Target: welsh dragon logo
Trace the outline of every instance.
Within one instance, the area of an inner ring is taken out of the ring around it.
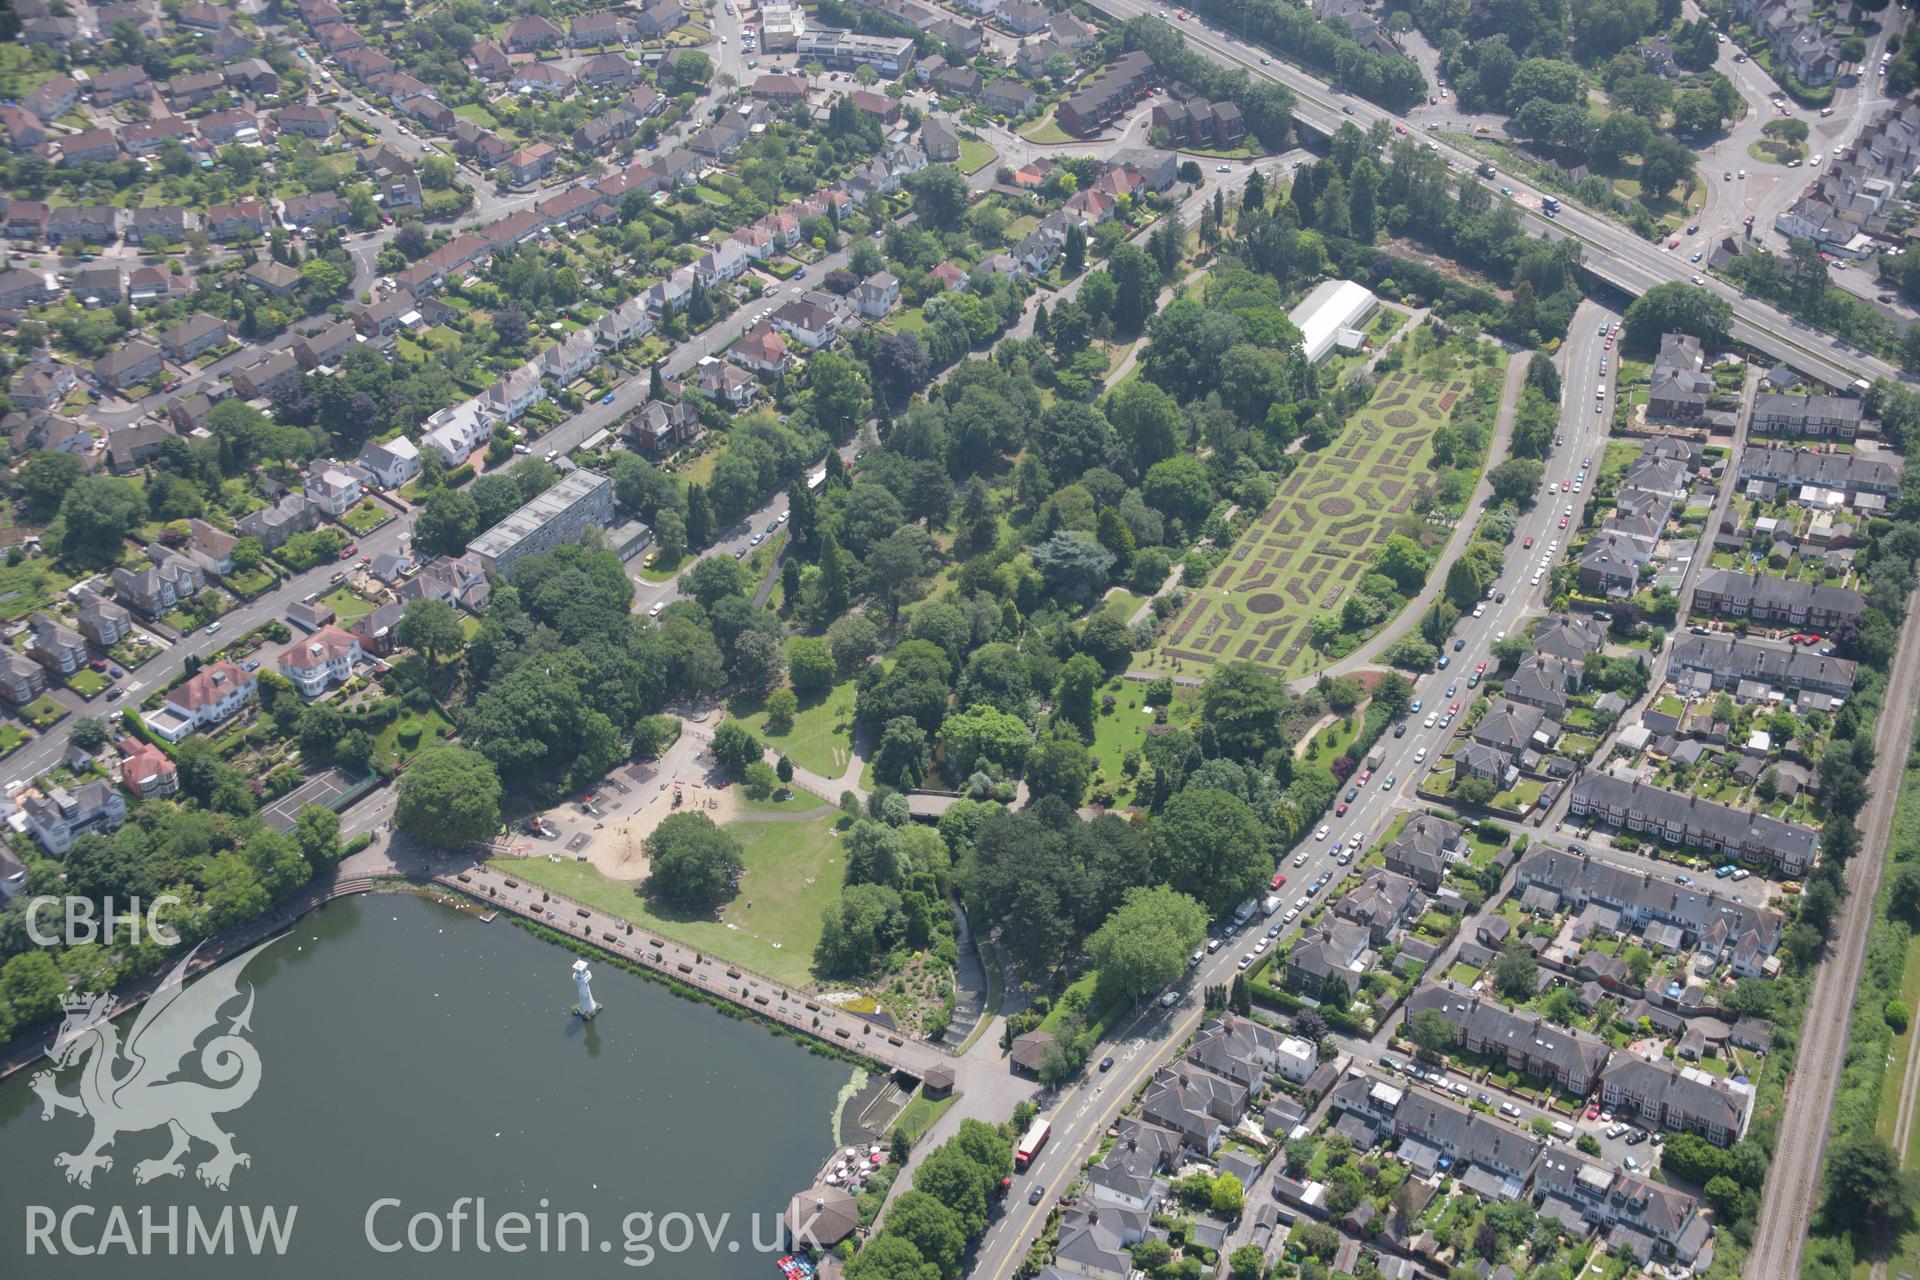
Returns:
[[[111,995],[68,997],[65,1021],[46,1053],[55,1067],[39,1071],[30,1084],[41,1100],[43,1121],[64,1110],[93,1119],[92,1139],[78,1152],[55,1155],[68,1181],[90,1188],[95,1170],[112,1170],[113,1158],[105,1153],[119,1135],[166,1127],[172,1145],[163,1157],[138,1161],[133,1168],[136,1184],[185,1173],[181,1160],[197,1141],[213,1147],[213,1155],[196,1167],[197,1176],[208,1186],[226,1190],[236,1167],[251,1164],[214,1117],[246,1105],[258,1088],[261,1071],[257,1049],[241,1034],[249,1030],[254,990],[248,985],[245,1004],[220,1031],[220,1011],[239,995],[240,973],[268,942],[224,962],[189,986],[184,979],[193,952],[175,966],[137,1015],[123,1046],[109,1015]],[[79,1093],[66,1095],[57,1088],[56,1071],[80,1065]],[[212,1084],[177,1078],[197,1049],[199,1072]]]

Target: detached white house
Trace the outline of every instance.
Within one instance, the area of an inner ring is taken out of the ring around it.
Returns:
[[[400,488],[417,476],[422,466],[419,448],[403,435],[390,440],[365,444],[357,459],[357,464],[373,475],[380,485],[389,489]]]
[[[315,698],[331,685],[343,683],[352,677],[354,668],[365,656],[358,637],[333,625],[326,625],[297,641],[278,658],[279,669],[299,690],[304,697]]]

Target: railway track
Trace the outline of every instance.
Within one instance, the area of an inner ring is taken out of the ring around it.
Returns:
[[[1916,682],[1920,680],[1920,592],[1911,595],[1888,683],[1888,699],[1875,730],[1876,762],[1862,819],[1862,848],[1848,868],[1849,891],[1833,946],[1816,971],[1804,1024],[1746,1269],[1745,1280],[1797,1280],[1806,1234],[1820,1194],[1820,1174],[1833,1106],[1844,1065],[1854,1003],[1890,839],[1892,821],[1914,727]]]

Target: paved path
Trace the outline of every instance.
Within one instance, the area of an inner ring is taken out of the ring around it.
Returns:
[[[626,920],[555,893],[522,883],[504,873],[477,863],[461,870],[435,876],[438,884],[589,943],[620,958],[729,1001],[761,1017],[768,1018],[867,1057],[889,1069],[921,1079],[934,1066],[951,1064],[947,1056],[935,1047],[897,1033],[711,956],[652,934]]]
[[[1352,653],[1317,672],[1290,682],[1297,693],[1312,688],[1323,677],[1342,677],[1375,665],[1384,652],[1415,628],[1441,594],[1450,568],[1468,544],[1492,490],[1489,472],[1507,459],[1520,396],[1533,352],[1517,352],[1509,362],[1494,429],[1481,475],[1460,519],[1419,594],[1404,606],[1395,620]],[[1414,327],[1410,324],[1401,328],[1403,333]]]

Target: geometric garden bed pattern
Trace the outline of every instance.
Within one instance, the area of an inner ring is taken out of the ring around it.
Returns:
[[[1318,614],[1337,611],[1365,573],[1379,545],[1389,537],[1397,517],[1412,509],[1423,483],[1431,483],[1431,435],[1467,388],[1463,381],[1430,384],[1399,370],[1383,378],[1371,402],[1354,416],[1334,444],[1309,456],[1282,482],[1269,509],[1244,533],[1208,583],[1193,592],[1152,665],[1163,669],[1173,657],[1196,666],[1245,659],[1286,678],[1304,673],[1310,664],[1310,621]]]

